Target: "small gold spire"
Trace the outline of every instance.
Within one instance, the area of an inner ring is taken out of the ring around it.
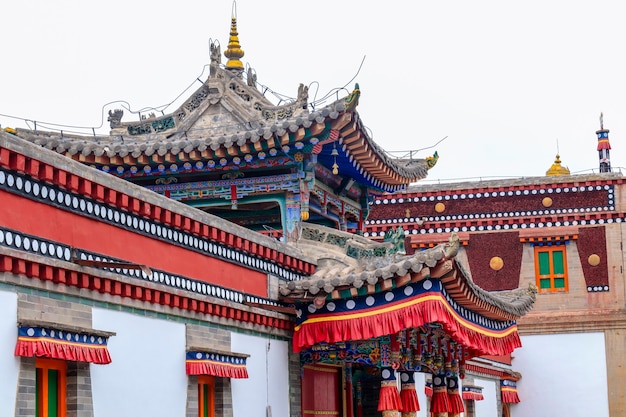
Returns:
[[[244,51],[241,49],[238,37],[237,25],[236,10],[236,2],[233,2],[233,9],[231,21],[231,25],[229,41],[227,48],[224,54],[228,60],[226,64],[226,68],[230,69],[243,70],[244,66],[240,59],[244,56]]]
[[[570,171],[568,168],[561,165],[560,155],[558,154],[557,153],[554,163],[546,173],[547,176],[559,176],[570,175]]]

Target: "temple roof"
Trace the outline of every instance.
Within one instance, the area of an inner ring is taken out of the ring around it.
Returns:
[[[279,291],[285,301],[308,302],[315,300],[332,300],[375,293],[432,278],[440,278],[447,292],[458,302],[466,307],[493,319],[515,320],[530,311],[535,300],[536,289],[531,288],[492,292],[486,291],[476,285],[460,263],[455,260],[459,242],[454,234],[448,243],[410,255],[394,253],[392,243],[378,243],[363,237],[316,225],[305,224],[300,239],[297,243],[298,248],[312,258],[317,260],[318,265],[314,274],[301,280],[281,283]]]
[[[153,113],[136,122],[122,122],[123,112],[119,110],[109,111],[110,135],[72,135],[67,133],[24,129],[15,129],[18,137],[59,153],[78,161],[117,175],[129,170],[139,176],[146,170],[155,174],[157,164],[167,170],[171,164],[188,164],[192,171],[216,163],[231,164],[236,157],[242,160],[264,159],[267,154],[293,153],[307,145],[317,147],[318,162],[330,169],[336,163],[342,176],[351,177],[363,184],[385,191],[395,191],[426,176],[429,165],[425,159],[399,159],[389,156],[370,138],[355,109],[360,95],[358,84],[352,94],[316,108],[308,102],[308,88],[300,84],[297,98],[279,106],[273,105],[257,88],[255,75],[250,72],[246,74],[223,67],[219,59],[213,56],[209,78],[181,106],[172,113],[157,117]]]

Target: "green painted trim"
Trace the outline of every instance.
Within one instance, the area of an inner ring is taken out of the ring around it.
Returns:
[[[284,192],[281,194],[274,194],[270,197],[257,195],[258,196],[249,196],[242,199],[238,200],[238,204],[243,205],[247,203],[268,202],[278,202],[280,209],[280,213],[283,235],[286,235],[287,214],[286,197]],[[226,200],[207,202],[202,201],[204,200],[197,200],[199,201],[186,202],[187,205],[194,207],[205,207],[224,206]]]

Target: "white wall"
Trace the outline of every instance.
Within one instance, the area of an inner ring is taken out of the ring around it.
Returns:
[[[571,417],[584,416],[609,417],[608,405],[606,361],[605,356],[605,342],[603,333],[579,333],[575,334],[525,336],[521,338],[523,347],[514,351],[513,368],[522,373],[522,378],[517,384],[521,403],[510,406],[512,417],[528,417],[540,415],[559,415]]]
[[[15,406],[17,391],[19,368],[19,359],[13,354],[17,339],[17,293],[0,291],[0,348],[0,385],[0,417],[13,417],[15,414]]]
[[[271,406],[271,417],[284,417],[289,415],[289,379],[288,364],[289,342],[283,341],[271,340],[261,337],[236,333],[231,333],[231,351],[251,355],[247,360],[248,379],[231,379],[232,388],[233,412],[234,417],[266,417],[267,405]]]
[[[483,387],[482,392],[485,400],[475,401],[475,412],[476,416],[485,417],[499,417],[497,405],[499,397],[499,388],[496,384],[500,382],[486,379],[474,378],[474,385]],[[543,414],[535,414],[535,416],[540,415],[545,415]]]
[[[418,397],[419,407],[420,405],[420,410],[417,414],[417,417],[430,417],[430,413],[428,411],[428,407],[427,398],[425,392],[425,378],[426,374],[419,372],[414,373],[415,385]]]
[[[95,329],[115,332],[118,334],[109,339],[109,349],[113,363],[106,365],[91,365],[94,412],[94,417],[133,417],[142,416],[159,417],[184,416],[186,408],[187,380],[185,369],[185,326],[181,323],[144,317],[121,312],[93,308],[93,325]]]

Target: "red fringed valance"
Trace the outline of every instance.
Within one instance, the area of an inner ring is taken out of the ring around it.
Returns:
[[[402,406],[400,410],[404,413],[415,412],[420,410],[418,398],[417,393],[415,389],[415,384],[402,384],[400,395]]]
[[[431,406],[430,413],[445,413],[449,412],[450,408],[450,404],[447,392],[443,391],[437,393],[437,390],[433,390],[433,395],[431,401]]]
[[[482,390],[477,388],[475,390],[474,387],[468,387],[464,386],[463,389],[462,396],[463,400],[468,400],[479,401],[484,400],[484,397],[482,393]]]
[[[507,403],[519,403],[520,401],[517,391],[515,388],[511,389],[512,388],[504,388],[504,387],[501,389],[502,393],[502,402]]]
[[[193,351],[187,353],[186,366],[186,373],[189,375],[208,375],[226,378],[248,378],[248,374],[246,366],[246,358],[242,357],[218,353]]]
[[[458,382],[458,378],[454,377],[449,377],[447,383],[448,387],[447,388],[448,399],[450,404],[449,412],[453,414],[458,414],[464,412],[464,405],[460,395],[459,396]]]
[[[609,150],[611,149],[610,143],[608,138],[598,139],[597,150],[598,151],[606,149]]]
[[[457,392],[455,393],[448,393],[448,398],[450,405],[449,413],[450,412],[454,414],[462,413],[464,412],[464,408],[463,401],[457,390]]]
[[[379,396],[378,411],[386,411],[391,410],[398,411],[402,409],[402,405],[400,395],[397,388],[396,381],[395,380],[391,381],[385,381],[381,382],[381,386]]]
[[[107,364],[112,362],[111,358],[107,348],[108,337],[67,331],[58,330],[33,326],[20,326],[18,329],[18,338],[14,353],[17,356],[30,357],[41,357],[65,360],[98,364]]]
[[[447,302],[440,292],[430,292],[394,305],[385,305],[348,314],[322,315],[311,315],[294,330],[294,349],[297,353],[302,349],[321,342],[333,343],[354,340],[364,340],[385,335],[394,334],[401,330],[409,328],[417,328],[428,323],[440,323],[456,342],[465,346],[472,356],[481,355],[506,355],[522,345],[515,324],[501,331],[490,330],[474,323],[467,321],[457,314]]]
[[[484,400],[484,397],[482,393],[476,393],[468,391],[462,392],[462,396],[463,400],[468,400],[479,401]]]
[[[501,382],[501,390],[502,402],[507,403],[519,403],[520,401],[517,391],[516,381],[503,379]]]
[[[446,413],[450,411],[451,406],[449,400],[445,378],[443,375],[434,375],[433,378],[433,396],[432,394],[430,413]]]

